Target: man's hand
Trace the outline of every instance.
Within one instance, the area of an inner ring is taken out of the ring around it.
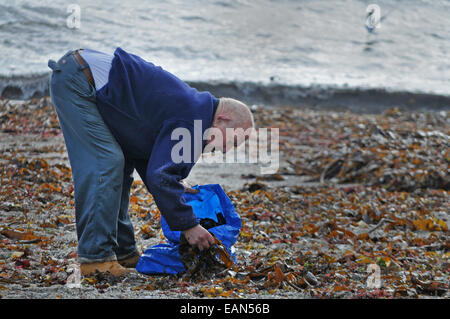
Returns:
[[[199,225],[194,226],[194,227],[184,231],[183,232],[184,235],[189,244],[196,247],[201,251],[210,247],[215,241],[213,236],[204,228],[200,225]]]

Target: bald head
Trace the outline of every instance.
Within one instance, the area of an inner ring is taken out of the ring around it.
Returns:
[[[240,101],[230,98],[221,98],[219,104],[216,114],[216,116],[224,116],[229,119],[228,126],[230,128],[242,128],[246,129],[250,127],[254,127],[254,123],[253,116],[250,110],[247,105]]]
[[[214,142],[214,147],[221,149],[225,152],[228,149],[234,146],[238,146],[244,140],[249,137],[247,136],[238,137],[237,142],[235,140],[235,136],[227,136],[226,131],[228,129],[233,129],[241,131],[246,131],[249,129],[254,127],[254,121],[253,116],[248,106],[242,102],[231,98],[220,98],[218,107],[213,120],[212,127],[221,131],[223,137],[222,140],[212,139],[206,143]]]

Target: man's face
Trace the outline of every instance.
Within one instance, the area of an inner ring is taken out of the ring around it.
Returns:
[[[227,112],[225,111],[215,117],[211,128],[210,129],[210,134],[206,143],[208,146],[208,150],[219,150],[225,153],[231,149],[236,148],[249,137],[248,131],[247,130],[253,126],[251,119],[246,123],[242,121],[242,115],[237,113]],[[236,125],[236,123],[241,123],[243,124]]]
[[[223,124],[224,123],[219,123],[214,126],[210,128],[210,134],[209,140],[205,143],[207,144],[209,149],[213,149],[216,151],[220,150],[221,152],[225,153],[228,148],[229,150],[228,144],[230,144],[231,143],[227,140],[226,131],[226,126],[221,124]]]
[[[210,139],[207,143],[209,149],[215,148],[213,149],[218,150],[225,153],[231,149],[236,148],[247,139],[249,136],[244,133],[246,128],[231,128],[224,126],[217,126],[212,128],[212,135]]]

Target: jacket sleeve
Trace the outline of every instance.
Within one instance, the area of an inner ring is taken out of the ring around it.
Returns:
[[[182,196],[184,192],[184,188],[180,180],[186,178],[197,160],[191,156],[191,161],[178,163],[178,160],[172,160],[172,149],[181,140],[172,140],[172,133],[175,128],[181,127],[190,132],[191,142],[190,154],[194,154],[194,146],[193,142],[194,126],[180,121],[175,121],[164,123],[155,141],[148,164],[146,172],[146,184],[155,201],[161,213],[172,231],[182,231],[193,227],[199,223],[195,215],[191,206],[187,204]]]

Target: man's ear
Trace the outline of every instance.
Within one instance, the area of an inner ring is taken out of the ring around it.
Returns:
[[[226,122],[226,123],[230,121],[231,119],[231,117],[229,115],[225,114],[221,114],[217,115],[214,119],[214,126],[215,126],[221,122]]]
[[[218,120],[226,121],[227,122],[231,120],[231,117],[229,115],[225,114],[219,114],[217,117]]]

